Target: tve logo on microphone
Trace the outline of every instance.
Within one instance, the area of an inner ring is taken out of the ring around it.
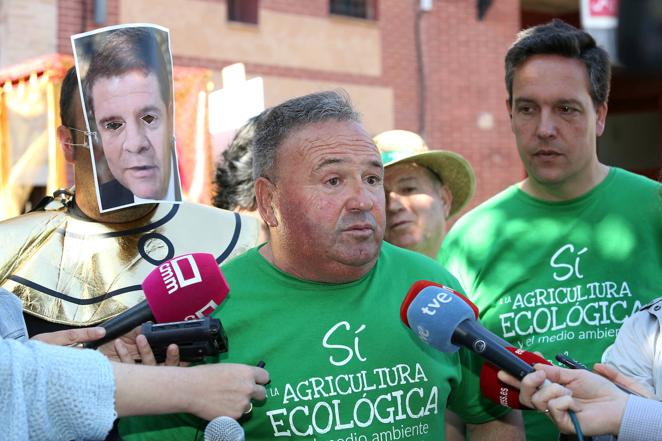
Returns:
[[[185,255],[170,260],[159,266],[159,270],[168,293],[171,294],[181,288],[202,282],[201,273],[192,255]]]
[[[438,293],[427,303],[427,305],[422,307],[421,310],[422,313],[432,316],[436,314],[437,310],[444,304],[449,303],[453,301],[454,294],[443,289],[440,289]]]

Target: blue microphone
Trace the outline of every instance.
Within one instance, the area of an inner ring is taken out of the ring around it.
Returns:
[[[499,368],[520,379],[535,370],[530,365],[513,354],[504,347],[505,341],[482,326],[476,319],[477,308],[469,300],[447,287],[429,283],[416,282],[412,289],[426,285],[417,291],[410,290],[401,307],[401,317],[404,323],[417,334],[419,338],[427,344],[443,352],[455,352],[462,346],[466,347]]]

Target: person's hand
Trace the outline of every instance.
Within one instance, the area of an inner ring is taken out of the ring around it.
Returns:
[[[250,413],[252,406],[251,400],[261,401],[266,398],[266,390],[264,386],[269,382],[269,374],[265,369],[247,365],[226,363],[228,364],[213,364],[196,366],[180,370],[181,382],[177,385],[183,385],[189,400],[186,406],[186,411],[204,419],[210,420],[218,416],[228,416],[237,420],[244,414]]]
[[[106,331],[103,327],[89,327],[87,328],[73,328],[65,330],[39,334],[31,338],[35,340],[54,345],[65,346],[73,346],[82,343],[94,341],[100,339],[105,335]]]
[[[612,382],[621,386],[629,390],[642,397],[652,399],[656,399],[656,396],[648,388],[637,381],[623,374],[614,368],[608,365],[600,363],[596,363],[593,368],[593,372],[594,372],[606,378]]]
[[[618,433],[628,395],[619,389],[607,379],[583,369],[573,370],[538,364],[534,366],[536,372],[529,374],[520,382],[501,370],[498,375],[501,380],[515,387],[520,387],[520,402],[525,405],[546,412],[563,433],[575,433],[574,427],[567,410],[573,410],[578,418],[584,435],[614,434]],[[547,378],[552,383],[544,383]]]
[[[131,364],[135,363],[138,359],[141,363],[147,365],[155,365],[157,364],[152,350],[145,336],[140,334],[141,326],[138,326],[131,331],[118,338],[99,347],[98,349],[111,360]],[[189,363],[180,362],[179,357],[179,349],[177,345],[172,344],[168,346],[166,353],[166,358],[163,365],[170,366],[185,366]]]

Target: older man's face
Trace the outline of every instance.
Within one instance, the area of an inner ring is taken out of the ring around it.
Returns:
[[[446,231],[446,220],[450,211],[451,195],[447,188],[443,186],[433,173],[427,169],[414,163],[403,163],[388,166],[385,171],[385,181],[384,185],[387,197],[387,219],[386,240],[394,245],[422,253],[432,257],[436,257]]]
[[[92,91],[96,123],[110,171],[120,183],[138,197],[148,199],[163,199],[167,193],[170,174],[171,151],[170,146],[170,120],[166,106],[161,97],[158,79],[154,74],[145,75],[142,71],[133,71],[120,76],[98,79],[94,84]]]
[[[360,124],[353,122],[328,121],[309,125],[296,131],[284,140],[278,152],[274,199],[274,209],[279,227],[273,231],[274,254],[283,255],[295,267],[292,272],[310,280],[333,281],[344,281],[365,273],[373,266],[380,252],[385,223],[383,179],[383,168],[377,148]]]

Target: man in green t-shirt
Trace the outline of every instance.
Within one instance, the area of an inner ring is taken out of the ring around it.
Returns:
[[[638,175],[599,163],[595,139],[604,132],[610,79],[610,64],[606,52],[597,46],[590,34],[556,20],[521,32],[506,56],[507,104],[519,154],[527,173],[524,180],[493,197],[460,219],[446,237],[439,261],[458,277],[463,289],[478,306],[483,324],[518,347],[540,352],[552,361],[557,353],[565,353],[589,366],[600,361],[603,350],[612,343],[623,321],[643,304],[660,295],[658,283],[662,275],[662,210],[659,198],[660,184]],[[524,412],[527,440],[555,440],[559,433],[546,417],[536,412]]]
[[[382,243],[385,220],[383,170],[380,154],[343,93],[324,92],[293,99],[266,111],[257,126],[254,142],[254,170],[256,198],[260,215],[269,228],[271,241],[222,267],[231,288],[227,301],[213,314],[221,319],[230,341],[228,353],[210,361],[255,364],[264,359],[270,375],[266,401],[253,403],[243,424],[248,440],[298,439],[322,440],[385,440],[436,441],[444,439],[444,410],[447,405],[472,425],[474,439],[522,439],[521,421],[512,421],[508,409],[480,402],[478,395],[465,393],[478,378],[462,372],[459,353],[441,353],[423,344],[399,319],[400,304],[411,285],[418,280],[431,280],[459,289],[455,278],[429,258]],[[193,439],[202,432],[207,422],[181,415],[166,418],[148,417],[123,420],[119,430],[126,441],[149,439],[167,440]]]

